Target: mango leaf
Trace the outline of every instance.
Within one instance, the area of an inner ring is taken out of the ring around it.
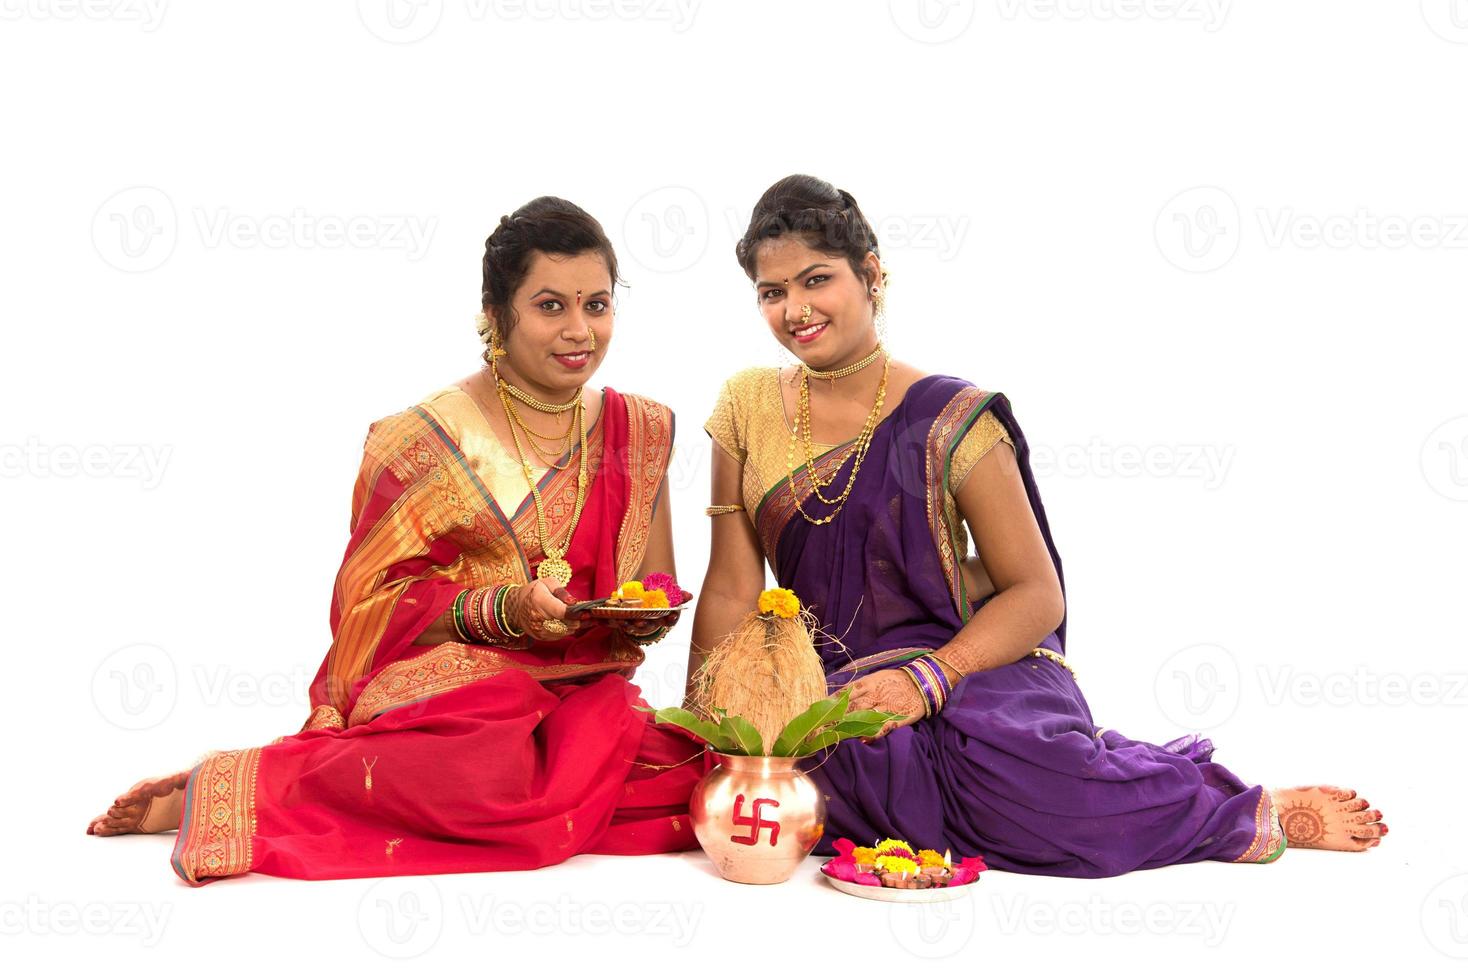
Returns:
[[[844,737],[868,737],[876,734],[887,721],[894,720],[901,720],[904,716],[900,714],[884,712],[877,710],[865,710],[851,713],[830,729],[839,733]]]
[[[736,743],[725,734],[721,727],[681,707],[665,707],[654,712],[655,721],[672,725],[686,731],[693,736],[707,743],[717,751],[726,752],[736,751]]]
[[[735,747],[726,751],[730,753],[751,756],[760,756],[764,754],[762,740],[758,730],[745,718],[725,715],[720,721],[719,732],[727,740],[732,742]]]
[[[794,749],[814,732],[838,721],[845,715],[849,703],[850,689],[843,689],[837,697],[824,699],[816,702],[809,708],[788,722],[777,738],[770,754],[779,757],[795,755]]]
[[[800,757],[808,756],[837,743],[843,739],[842,735],[834,729],[828,729],[811,735],[791,753],[793,756]]]

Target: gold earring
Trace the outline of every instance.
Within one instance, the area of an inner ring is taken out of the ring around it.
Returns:
[[[507,352],[502,347],[497,329],[492,329],[482,355],[483,359],[487,365],[494,368],[499,357],[505,356]]]

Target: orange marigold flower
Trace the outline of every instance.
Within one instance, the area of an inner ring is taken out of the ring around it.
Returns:
[[[932,849],[924,849],[918,852],[917,857],[920,864],[925,867],[943,867],[945,863],[942,855]]]
[[[643,585],[640,581],[634,580],[625,583],[616,590],[614,597],[621,599],[640,599],[644,593]]]
[[[857,847],[853,849],[851,857],[856,864],[871,865],[875,863],[877,853],[875,848],[867,847]]]
[[[761,614],[772,614],[781,618],[793,618],[799,613],[800,605],[798,598],[792,590],[777,588],[763,591],[759,597],[758,609]]]
[[[642,608],[669,608],[669,601],[665,592],[658,589],[643,592],[641,596]]]

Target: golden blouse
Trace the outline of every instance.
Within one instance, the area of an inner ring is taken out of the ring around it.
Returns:
[[[742,466],[742,504],[751,521],[769,490],[788,477],[788,447],[793,425],[787,417],[780,389],[780,368],[750,368],[726,380],[704,430]],[[1014,448],[1012,437],[990,409],[985,409],[955,450],[944,497],[952,526],[958,529],[961,549],[967,550],[967,535],[962,522],[957,519],[955,495],[979,460],[1001,441]],[[827,452],[838,447],[814,442],[815,453]],[[719,505],[737,503],[733,501],[714,501]]]

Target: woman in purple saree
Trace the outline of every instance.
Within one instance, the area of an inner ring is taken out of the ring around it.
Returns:
[[[1269,864],[1291,845],[1365,851],[1387,833],[1379,812],[1350,790],[1321,785],[1272,790],[1247,783],[1211,759],[1212,743],[1192,734],[1158,746],[1098,727],[1065,659],[1066,622],[1062,565],[1030,466],[1028,444],[1006,397],[946,375],[927,375],[891,359],[878,343],[874,321],[883,285],[875,237],[850,195],[812,177],[793,176],[776,183],[761,199],[738,251],[774,335],[802,361],[794,370],[758,369],[741,372],[726,383],[707,428],[715,441],[713,550],[695,621],[690,672],[753,603],[767,559],[780,586],[794,590],[828,635],[818,644],[831,690],[850,687],[853,707],[876,707],[906,716],[875,740],[846,742],[804,764],[827,798],[828,823],[816,853],[829,854],[840,836],[867,843],[891,836],[959,854],[980,854],[997,870],[1093,878],[1200,860]],[[926,696],[923,682],[900,667],[923,659],[952,691],[944,698]],[[979,553],[970,557],[965,523],[972,528]]]

